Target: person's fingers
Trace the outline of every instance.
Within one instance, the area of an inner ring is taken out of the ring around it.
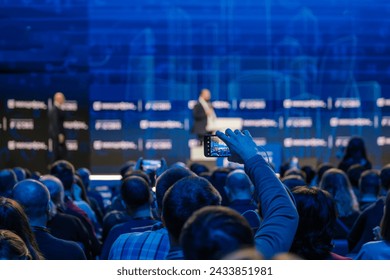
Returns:
[[[229,136],[234,136],[235,134],[229,127],[227,130],[226,128],[225,134]]]
[[[227,135],[220,131],[216,131],[216,134],[219,138],[225,142],[226,140],[227,142],[227,137],[228,139]]]
[[[238,135],[241,134],[241,131],[237,129],[234,131],[234,134]]]

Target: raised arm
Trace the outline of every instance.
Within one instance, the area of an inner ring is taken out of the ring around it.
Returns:
[[[230,148],[232,155],[229,160],[244,164],[246,172],[251,179],[255,187],[255,194],[260,204],[260,210],[263,220],[255,235],[256,248],[268,259],[278,253],[284,252],[288,252],[293,241],[298,224],[298,214],[295,206],[289,194],[272,169],[260,154],[257,146],[249,132],[245,131],[242,132],[238,130],[234,131],[227,129],[225,134],[218,131],[217,134]]]

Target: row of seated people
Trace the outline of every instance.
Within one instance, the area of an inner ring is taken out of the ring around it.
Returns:
[[[227,144],[233,153],[231,161],[242,163],[244,168],[224,168],[211,172],[204,166],[195,163],[189,167],[179,163],[168,169],[164,159],[161,167],[154,172],[148,173],[141,171],[142,160],[121,170],[122,180],[116,196],[109,207],[104,207],[98,193],[86,190],[89,183],[89,171],[84,168],[76,170],[68,161],[58,161],[51,166],[50,174],[31,179],[16,180],[4,188],[7,175],[14,173],[9,169],[0,171],[0,258],[12,258],[11,251],[19,259],[229,259],[291,258],[298,259],[390,259],[388,217],[382,206],[389,204],[390,166],[385,166],[380,172],[373,170],[365,154],[364,145],[359,158],[353,155],[348,158],[349,147],[356,139],[352,138],[338,169],[330,164],[323,164],[315,171],[307,166],[300,168],[295,161],[283,167],[279,176],[261,155],[249,132],[227,130],[225,134],[218,132],[219,137]],[[335,251],[334,243],[340,239],[347,241],[349,248],[345,251]],[[17,245],[25,244],[26,250]],[[362,172],[352,172],[355,168]],[[356,186],[351,184],[354,178]]]

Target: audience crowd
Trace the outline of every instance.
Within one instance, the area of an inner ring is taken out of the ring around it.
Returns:
[[[73,164],[65,160],[54,161],[45,175],[19,167],[0,170],[0,260],[151,260],[262,259],[300,259],[317,260],[390,259],[390,163],[377,170],[373,169],[362,138],[352,137],[338,166],[324,161],[317,166],[300,166],[299,159],[295,157],[276,171],[248,132],[228,129],[223,133],[218,131],[217,135],[227,144],[231,151],[229,161],[237,164],[212,170],[200,163],[176,163],[169,167],[165,159],[161,159],[161,167],[148,169],[143,166],[143,159],[126,162],[118,172],[122,178],[119,185],[111,190],[112,198],[106,203],[100,193],[91,187],[90,172],[85,166],[76,170]]]

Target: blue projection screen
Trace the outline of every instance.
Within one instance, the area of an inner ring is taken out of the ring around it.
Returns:
[[[217,116],[225,118],[243,118],[243,129],[248,129],[260,145],[271,147],[280,163],[296,156],[311,163],[330,162],[337,164],[350,137],[356,135],[364,137],[372,165],[379,168],[390,161],[390,5],[389,1],[347,0],[330,1],[266,0],[262,1],[246,0],[173,1],[135,0],[44,1],[0,0],[0,119],[0,168],[22,166],[45,173],[50,160],[50,148],[47,130],[47,111],[51,98],[56,91],[63,91],[68,100],[65,107],[67,117],[66,128],[69,160],[77,167],[90,167],[95,174],[117,173],[124,162],[141,157],[151,159],[164,157],[171,163],[190,160],[190,149],[196,137],[189,132],[192,124],[191,110],[202,88],[210,88]]]

